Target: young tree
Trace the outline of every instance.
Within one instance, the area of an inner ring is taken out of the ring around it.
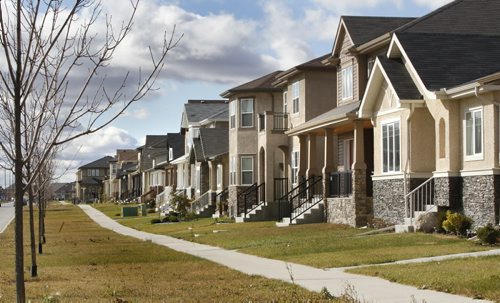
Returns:
[[[133,103],[142,99],[152,88],[163,66],[166,55],[179,41],[182,36],[175,38],[175,28],[169,36],[164,32],[162,46],[158,48],[148,48],[151,63],[144,68],[138,68],[136,73],[124,71],[120,81],[116,85],[116,75],[107,76],[113,58],[118,48],[131,31],[139,0],[130,0],[130,16],[117,27],[109,15],[103,15],[101,3],[91,0],[0,0],[0,61],[3,68],[0,73],[0,146],[4,156],[4,166],[13,170],[15,175],[15,241],[16,259],[15,263],[17,302],[25,302],[23,243],[23,224],[22,201],[27,189],[37,177],[53,149],[74,139],[98,131],[111,123]],[[36,152],[40,153],[38,161],[30,161]],[[28,179],[22,180],[26,175],[27,163],[30,163]]]

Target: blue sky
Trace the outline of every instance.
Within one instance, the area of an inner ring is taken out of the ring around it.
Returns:
[[[69,144],[59,157],[61,168],[66,167],[62,181],[74,181],[74,169],[83,164],[113,153],[117,148],[134,148],[141,145],[146,135],[179,131],[181,113],[185,102],[189,99],[220,99],[219,94],[230,88],[276,70],[284,70],[331,51],[340,15],[391,16],[421,16],[444,4],[450,0],[273,0],[266,1],[242,0],[141,0],[130,41],[116,59],[118,65],[133,68],[133,64],[144,62],[144,52],[140,47],[159,45],[162,29],[170,31],[175,23],[177,27],[177,35],[184,34],[178,47],[167,56],[167,64],[157,83],[156,89],[149,97],[134,105],[111,126],[100,133]],[[117,19],[127,11],[126,1],[110,1],[103,6]]]

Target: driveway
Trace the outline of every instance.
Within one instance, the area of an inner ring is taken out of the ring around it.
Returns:
[[[0,233],[3,233],[4,231],[14,218],[14,207],[13,202],[2,202],[0,209]]]

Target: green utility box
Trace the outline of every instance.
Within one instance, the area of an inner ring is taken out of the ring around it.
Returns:
[[[138,207],[136,206],[123,206],[122,209],[122,218],[127,217],[138,216]]]
[[[138,214],[142,216],[147,216],[147,208],[146,204],[140,204],[137,206],[138,212]]]

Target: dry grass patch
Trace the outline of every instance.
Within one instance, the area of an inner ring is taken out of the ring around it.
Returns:
[[[65,206],[53,204],[48,208],[47,219],[47,243],[44,247],[44,254],[39,257],[39,278],[26,280],[27,298],[33,302],[47,301],[50,295],[60,302],[110,302],[123,299],[129,302],[198,302],[215,301],[226,302],[271,301],[275,300],[292,301],[319,301],[323,299],[321,295],[287,283],[243,274],[201,259],[184,254],[150,243],[123,236],[101,228],[87,217],[79,208],[69,205]],[[0,254],[2,258],[0,265],[0,302],[15,302],[14,273],[13,225],[4,234],[0,235]],[[26,255],[26,266],[29,266],[29,255]],[[26,276],[30,275],[27,267]]]
[[[389,280],[395,282],[412,285],[421,288],[426,288],[463,295],[479,299],[488,299],[500,303],[500,256],[460,259],[437,262],[415,264],[397,265],[378,266],[348,270],[349,272],[381,277]]]
[[[151,218],[136,217],[116,220],[122,224],[143,231],[171,236],[200,243],[231,249],[235,249],[245,253],[309,265],[321,268],[337,267],[384,263],[400,260],[475,251],[487,250],[487,247],[477,245],[466,240],[444,235],[415,233],[403,234],[382,234],[367,236],[358,236],[367,229],[355,229],[343,225],[325,224],[311,224],[291,226],[286,228],[277,228],[274,222],[252,222],[241,224],[232,223],[216,224],[213,219],[201,219],[189,222],[162,224],[150,224]],[[108,214],[120,211],[117,206],[103,204],[95,206]]]

